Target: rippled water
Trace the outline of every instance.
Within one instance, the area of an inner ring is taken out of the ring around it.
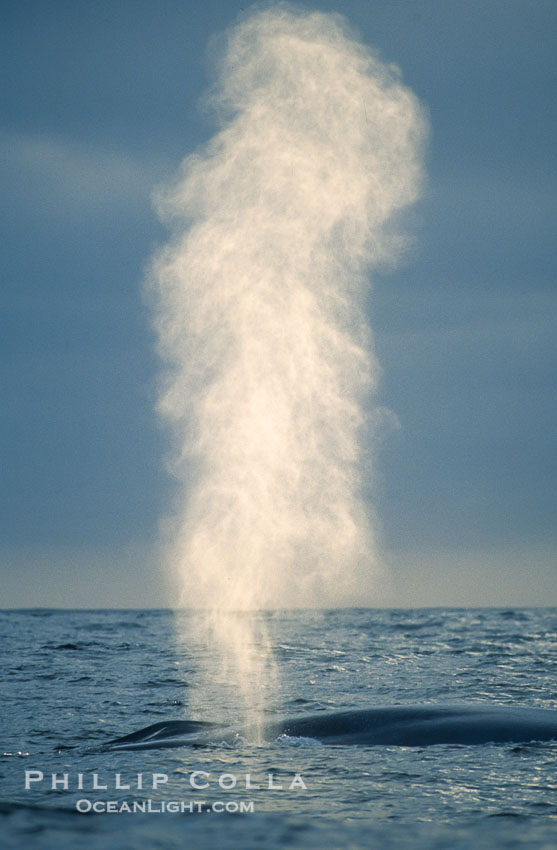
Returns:
[[[196,683],[204,649],[183,635],[196,635],[196,616],[159,611],[1,611],[3,667],[1,847],[66,848],[281,847],[310,848],[408,847],[425,848],[552,848],[557,846],[556,744],[461,746],[442,745],[426,748],[328,746],[309,741],[276,741],[270,744],[135,752],[101,752],[103,742],[160,720],[202,717],[212,720],[232,720],[230,692],[224,685],[202,703]],[[557,609],[492,610],[356,610],[259,614],[266,622],[278,667],[280,685],[264,707],[282,715],[395,703],[493,703],[556,708]],[[151,813],[78,814],[75,804],[106,806],[106,802],[151,805]],[[25,791],[25,770],[43,771],[44,779]],[[51,774],[68,774],[68,788],[51,788]],[[178,815],[160,810],[171,802],[191,808]],[[153,773],[168,777],[153,789]],[[116,789],[115,773],[130,789]],[[106,789],[93,789],[93,773]]]

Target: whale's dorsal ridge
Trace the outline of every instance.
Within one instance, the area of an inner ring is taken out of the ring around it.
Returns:
[[[222,724],[207,721],[189,720],[180,720],[176,721],[163,721],[155,723],[122,737],[115,738],[107,742],[107,745],[113,745],[144,742],[170,738],[179,735],[189,735],[207,731],[212,728],[222,728]]]
[[[476,703],[465,705],[439,704],[380,706],[364,709],[325,711],[310,715],[298,715],[285,719],[279,718],[254,726],[236,728],[212,722],[181,720],[160,722],[108,742],[107,746],[116,749],[145,749],[159,747],[200,746],[258,740],[273,741],[283,735],[291,737],[312,738],[327,744],[374,746],[378,745],[411,746],[427,746],[437,744],[456,744],[517,743],[533,741],[557,741],[557,710]]]

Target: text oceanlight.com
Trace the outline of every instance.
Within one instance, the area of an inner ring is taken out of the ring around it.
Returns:
[[[163,801],[159,800],[129,801],[110,800],[110,801],[82,799],[75,802],[76,811],[83,813],[127,813],[131,814],[138,813],[154,813],[158,814],[171,813],[199,813],[203,812],[224,813],[253,813],[255,809],[254,801],[217,801],[209,802],[200,800],[190,801]]]

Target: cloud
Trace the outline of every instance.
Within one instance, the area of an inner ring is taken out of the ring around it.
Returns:
[[[43,134],[31,134],[3,129],[0,133],[1,168],[3,181],[15,202],[30,205],[50,214],[79,213],[97,213],[109,207],[141,203],[146,209],[150,208],[150,196],[154,186],[168,173],[170,164],[155,158],[141,160],[121,151],[84,143],[79,140]]]
[[[55,608],[147,608],[168,607],[170,602],[169,589],[158,566],[159,557],[156,548],[142,541],[132,540],[122,546],[5,546],[0,548],[0,565],[3,575],[3,607],[10,608],[50,607]]]
[[[403,299],[396,292],[384,293],[382,309],[386,317],[375,335],[382,345],[390,342],[398,351],[408,354],[418,349],[449,345],[462,347],[484,345],[493,349],[500,347],[514,351],[531,349],[534,343],[539,344],[543,336],[551,334],[557,303],[557,293],[537,288],[529,282],[521,287],[510,277],[501,289],[491,290],[489,278],[485,277],[477,284],[463,284],[459,287],[450,288],[419,279],[419,287],[405,289]]]
[[[392,572],[392,597],[386,603],[403,607],[442,606],[457,607],[507,606],[512,607],[535,606],[553,606],[557,604],[557,587],[555,581],[555,565],[557,558],[557,548],[554,542],[529,544],[501,544],[491,547],[448,548],[443,550],[392,552],[389,559]]]

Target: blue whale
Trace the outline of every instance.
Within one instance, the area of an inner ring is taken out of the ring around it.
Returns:
[[[391,745],[409,747],[442,744],[470,745],[557,740],[557,710],[481,704],[465,705],[430,704],[426,705],[398,705],[339,711],[324,711],[310,715],[301,715],[286,719],[265,720],[262,724],[235,728],[214,723],[183,720],[159,722],[125,736],[110,741],[105,746],[112,750],[134,750],[158,748],[195,747],[238,743],[242,741],[272,741],[284,735],[294,738],[308,738],[332,745]]]

